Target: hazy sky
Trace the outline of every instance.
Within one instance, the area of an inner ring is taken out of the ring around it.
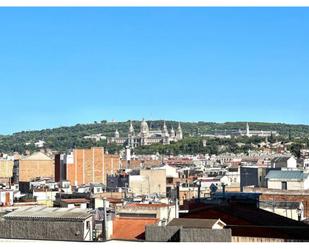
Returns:
[[[309,8],[0,8],[0,80],[1,92],[0,103],[1,109],[0,134],[8,134],[19,130],[39,129],[104,120],[153,119],[169,119],[189,121],[261,121],[309,124]]]

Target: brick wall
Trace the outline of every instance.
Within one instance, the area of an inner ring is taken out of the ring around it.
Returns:
[[[120,159],[118,155],[114,155],[104,154],[104,148],[92,148],[90,149],[75,149],[73,152],[74,159],[74,163],[66,165],[67,178],[71,183],[73,185],[77,185],[93,183],[102,183],[106,184],[106,175],[118,172]]]
[[[52,160],[19,160],[19,181],[26,182],[27,182],[31,181],[37,177],[43,177],[54,178],[54,161]]]
[[[13,176],[13,170],[14,162],[12,161],[4,160],[0,160],[0,178],[9,178]]]

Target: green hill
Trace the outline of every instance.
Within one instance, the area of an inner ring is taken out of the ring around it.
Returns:
[[[38,131],[25,131],[12,134],[13,135],[0,136],[0,152],[5,153],[10,153],[15,151],[22,153],[26,150],[34,151],[35,149],[33,143],[40,140],[44,140],[46,143],[46,147],[56,151],[63,152],[69,149],[78,147],[81,148],[85,148],[93,146],[107,146],[106,141],[102,140],[98,142],[87,140],[82,137],[93,134],[101,134],[107,137],[113,136],[115,130],[118,129],[120,136],[126,136],[128,131],[129,121],[123,122],[112,122],[102,121],[89,124],[79,124],[69,127],[63,127],[51,129],[46,129]],[[247,123],[243,122],[214,123],[212,122],[181,122],[182,129],[185,137],[199,136],[201,134],[208,134],[215,133],[216,130],[232,130],[245,129]],[[294,138],[299,137],[304,138],[309,136],[309,125],[294,125],[278,123],[249,122],[250,128],[252,130],[262,130],[269,131],[273,130],[278,132],[283,136],[288,137],[290,133]],[[157,128],[162,127],[163,121],[161,120],[154,120],[152,121],[148,121],[149,128]],[[178,126],[178,121],[166,121],[169,130],[173,125],[174,129]],[[133,121],[133,124],[136,131],[139,131],[141,121]],[[112,145],[107,148],[112,152],[119,148],[114,145]],[[26,146],[26,143],[32,143],[32,144]]]

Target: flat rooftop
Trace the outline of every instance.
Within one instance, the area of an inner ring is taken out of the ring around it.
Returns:
[[[52,220],[68,220],[81,221],[86,219],[92,216],[92,214],[86,209],[74,208],[59,208],[37,207],[26,207],[24,208],[20,208],[17,210],[11,212],[3,216],[4,219],[29,219]]]

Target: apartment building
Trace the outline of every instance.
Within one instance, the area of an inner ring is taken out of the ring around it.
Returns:
[[[66,180],[70,181],[71,185],[78,186],[83,184],[98,183],[102,183],[106,185],[107,181],[107,174],[110,175],[115,174],[121,168],[120,159],[119,155],[105,154],[104,147],[94,147],[90,149],[74,149],[70,154],[64,155],[57,155],[55,162],[55,171],[56,181]]]

